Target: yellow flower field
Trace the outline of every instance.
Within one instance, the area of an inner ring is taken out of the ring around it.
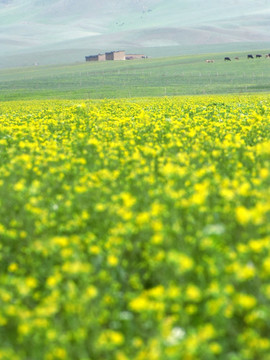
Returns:
[[[1,102],[0,109],[0,360],[243,360],[270,360],[270,96],[266,95],[160,98],[109,101],[57,101]]]

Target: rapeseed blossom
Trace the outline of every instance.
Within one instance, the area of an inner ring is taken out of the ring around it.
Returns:
[[[240,360],[269,359],[270,241],[270,97],[266,95],[242,95],[137,99],[127,100],[1,102],[0,110],[0,360],[44,359],[49,360],[164,360]]]

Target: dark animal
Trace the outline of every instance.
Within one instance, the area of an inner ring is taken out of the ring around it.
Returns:
[[[224,61],[230,61],[232,60],[228,57],[226,57],[225,56]]]
[[[270,58],[270,54],[266,54],[265,56],[266,58]]]
[[[246,56],[248,57],[246,58],[250,59],[254,59],[253,55],[250,54]]]
[[[235,57],[235,60],[239,60],[239,57]]]
[[[256,53],[256,58],[261,58],[262,56],[263,55],[257,54]]]

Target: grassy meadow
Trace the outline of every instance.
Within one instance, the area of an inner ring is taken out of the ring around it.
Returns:
[[[235,53],[198,55],[118,62],[86,63],[62,66],[34,66],[30,67],[0,70],[0,100],[33,99],[50,99],[57,98],[70,99],[127,98],[144,96],[167,96],[257,92],[268,92],[270,88],[270,60],[265,58],[251,60],[247,60],[247,52]],[[225,56],[231,56],[232,62],[223,61]],[[215,63],[205,63],[205,59],[214,59]],[[269,53],[269,50],[257,52],[262,54]],[[240,57],[239,61],[233,60],[236,56]]]

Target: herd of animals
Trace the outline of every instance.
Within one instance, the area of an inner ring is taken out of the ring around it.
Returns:
[[[252,54],[248,54],[247,57],[247,59],[254,59],[254,56]],[[264,56],[260,54],[256,54],[255,57],[256,58],[261,58]],[[229,57],[224,57],[224,61],[231,61],[231,58]],[[205,60],[206,63],[212,63],[215,61],[212,59],[210,60]],[[265,58],[270,58],[270,53],[269,53],[265,55]],[[241,59],[238,57],[233,58],[236,60],[237,60]]]

